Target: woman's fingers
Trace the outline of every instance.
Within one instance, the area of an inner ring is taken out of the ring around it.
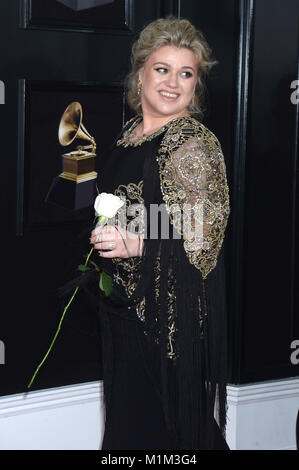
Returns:
[[[114,240],[110,240],[108,241],[102,241],[98,243],[97,242],[94,246],[96,250],[112,250],[116,248],[117,246],[117,242]]]
[[[96,229],[91,232],[90,243],[97,243],[103,241],[111,241],[115,239],[116,237],[116,231],[114,230],[106,231],[108,230],[100,230]]]
[[[100,257],[105,258],[116,258],[120,257],[118,253],[113,250],[111,251],[99,251],[98,254]]]
[[[107,226],[103,227],[98,227],[91,232],[91,236],[90,241],[93,243],[101,240],[106,241],[112,239],[122,239],[124,236],[123,231],[125,234],[127,233],[120,229],[113,226]]]
[[[111,226],[105,226],[103,227],[97,227],[91,232],[90,243],[94,245],[94,249],[98,251],[99,256],[107,258],[125,258],[133,256],[139,256],[142,251],[142,244],[139,236],[134,233],[124,230],[119,227]]]

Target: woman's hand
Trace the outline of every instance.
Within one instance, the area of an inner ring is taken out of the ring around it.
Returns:
[[[94,249],[98,251],[99,256],[106,258],[125,258],[141,256],[143,247],[143,240],[142,236],[133,233],[115,226],[106,225],[103,227],[98,227],[91,232],[90,244],[94,244]]]

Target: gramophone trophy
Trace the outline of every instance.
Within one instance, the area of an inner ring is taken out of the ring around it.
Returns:
[[[73,151],[62,155],[62,173],[53,180],[51,187],[46,198],[46,201],[69,209],[76,210],[93,205],[94,200],[96,196],[96,182],[97,174],[94,170],[96,144],[94,139],[87,131],[82,122],[82,105],[78,102],[73,102],[65,110],[61,118],[58,133],[58,137],[59,141],[62,146],[68,146],[77,139],[88,141],[90,143],[84,146],[80,145]]]

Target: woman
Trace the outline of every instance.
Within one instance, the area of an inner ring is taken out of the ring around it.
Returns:
[[[128,213],[134,214],[139,222],[138,230],[114,225],[92,231],[91,240],[101,259],[101,263],[113,278],[113,291],[110,297],[101,298],[100,318],[102,330],[106,419],[102,449],[228,449],[224,439],[226,404],[226,321],[222,243],[229,213],[229,200],[224,161],[220,145],[214,134],[191,114],[200,116],[203,93],[203,78],[214,63],[210,58],[210,50],[201,33],[187,20],[171,19],[159,19],[147,25],[132,48],[132,70],[128,78],[128,102],[138,114],[127,123],[100,170],[100,191],[113,193],[126,198]],[[160,223],[154,216],[158,207],[161,216]],[[170,229],[169,237],[166,228]]]

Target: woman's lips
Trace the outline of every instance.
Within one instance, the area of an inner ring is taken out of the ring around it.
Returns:
[[[163,91],[159,91],[159,93],[162,97],[164,99],[168,101],[172,101],[176,100],[179,96],[179,94],[169,92],[162,90]]]

